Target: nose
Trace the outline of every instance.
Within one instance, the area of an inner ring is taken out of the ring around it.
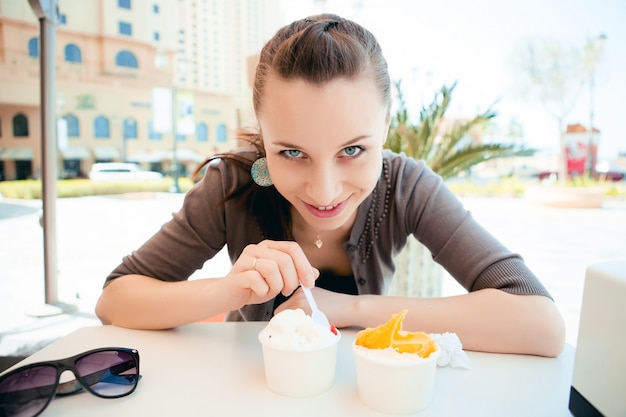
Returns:
[[[312,200],[308,203],[320,205],[329,205],[332,203],[336,203],[336,199],[340,194],[342,190],[342,182],[341,173],[334,164],[330,163],[326,164],[319,164],[313,167],[310,177],[307,181],[307,193]]]

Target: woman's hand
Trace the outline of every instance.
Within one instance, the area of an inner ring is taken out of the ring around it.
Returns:
[[[348,311],[356,303],[357,296],[334,292],[316,287],[311,290],[318,307],[327,317],[331,323],[340,328],[353,325],[346,320],[349,316]],[[297,289],[295,293],[275,310],[275,314],[286,309],[295,309],[299,308],[303,310],[309,315],[311,314],[311,309],[305,296],[301,289]]]
[[[246,247],[227,276],[221,283],[225,297],[234,297],[232,301],[234,310],[244,305],[262,303],[272,299],[280,293],[287,296],[297,289],[301,284],[310,287],[314,285],[315,280],[319,275],[319,271],[312,267],[301,248],[295,241],[277,241],[265,240],[257,244],[251,244]]]

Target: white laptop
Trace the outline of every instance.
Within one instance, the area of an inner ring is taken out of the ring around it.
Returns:
[[[575,417],[589,416],[620,417],[626,416],[626,260],[595,264],[589,266],[586,272],[572,383],[570,392],[569,409]]]

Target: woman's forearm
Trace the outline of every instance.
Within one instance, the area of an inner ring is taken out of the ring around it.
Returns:
[[[514,295],[495,289],[487,289],[459,296],[436,298],[418,298],[379,296],[358,296],[353,315],[353,325],[368,327],[380,325],[393,314],[407,307],[409,311],[402,328],[409,331],[422,331],[433,333],[454,332],[459,336],[465,349],[470,350],[506,353],[532,354],[551,357],[556,356],[563,350],[565,338],[565,325],[553,301],[546,297],[537,295]]]
[[[166,329],[193,322],[230,310],[232,306],[226,305],[229,301],[226,297],[220,296],[219,285],[222,278],[217,278],[172,282],[166,282],[140,275],[128,275],[117,278],[105,287],[96,305],[96,314],[104,324],[112,324],[123,327],[141,329]]]

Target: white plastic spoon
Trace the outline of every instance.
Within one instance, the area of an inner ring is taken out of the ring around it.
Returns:
[[[323,312],[319,310],[313,297],[310,288],[302,286],[301,287],[310,306],[312,311],[311,318],[312,316],[313,321],[324,327],[329,328],[330,324],[327,318]]]

